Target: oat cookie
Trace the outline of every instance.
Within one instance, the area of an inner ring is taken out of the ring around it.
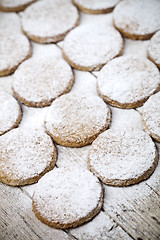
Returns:
[[[93,14],[99,14],[108,13],[112,11],[114,7],[118,2],[120,0],[98,0],[100,1],[94,0],[72,0],[73,4],[79,8],[79,10],[80,10],[86,13]]]
[[[110,129],[99,135],[97,139],[93,142],[92,147],[89,154],[88,163],[89,169],[97,176],[106,184],[114,186],[125,186],[137,183],[148,178],[153,172],[157,164],[158,156],[156,148],[154,143],[148,134],[143,131],[130,129],[126,130],[118,129]]]
[[[71,66],[77,69],[85,71],[99,70],[106,62],[117,56],[121,54],[123,50],[123,41],[121,36],[119,32],[112,27],[108,26],[105,24],[101,24],[101,26],[93,24],[86,24],[77,27],[68,34],[65,39],[63,45],[63,54],[64,58],[68,61]]]
[[[31,48],[30,44],[28,40],[23,34],[19,33],[11,33],[11,31],[4,31],[0,32],[0,54],[1,58],[0,63],[0,76],[5,76],[10,74],[14,72],[20,63],[31,56]]]
[[[133,108],[141,106],[148,98],[150,95],[159,90],[160,79],[160,75],[158,69],[152,62],[145,58],[139,58],[128,56],[122,56],[112,60],[105,65],[98,76],[97,87],[99,95],[108,103],[115,107],[126,108]]]
[[[110,123],[110,111],[106,104],[98,97],[94,95],[90,95],[88,96],[82,95],[75,93],[69,93],[58,98],[53,102],[48,111],[45,120],[45,128],[47,133],[53,138],[55,142],[61,145],[68,147],[79,147],[84,146],[91,143],[100,133],[107,129]]]
[[[39,129],[38,130],[34,129],[29,130],[27,129],[18,128],[11,131],[0,137],[0,181],[9,185],[13,185],[14,186],[30,184],[37,182],[45,173],[49,171],[54,167],[56,159],[56,151],[52,141],[50,137],[43,131]]]
[[[120,1],[116,7],[115,8],[113,14],[113,19],[115,27],[126,37],[133,39],[138,39],[142,40],[149,39],[156,31],[160,29],[160,1],[158,0],[123,0],[125,1]]]
[[[20,121],[21,121],[21,109],[18,103],[14,97],[8,93],[2,90],[0,90],[0,135],[2,135],[12,129],[18,126]]]
[[[87,170],[79,168],[75,168],[70,170],[63,168],[55,168],[54,170],[48,173],[42,178],[40,180],[37,185],[32,199],[33,201],[33,209],[35,213],[39,220],[52,227],[57,228],[61,228],[63,229],[77,226],[82,224],[88,221],[96,215],[100,210],[102,206],[103,200],[103,192],[101,184],[95,176]]]
[[[78,25],[79,21],[79,15],[77,10],[76,7],[71,4],[70,0],[47,0],[43,1],[39,1],[35,3],[30,6],[21,14],[22,18],[22,28],[25,34],[32,40],[41,43],[47,43],[56,42],[62,40],[69,31],[73,28]]]
[[[50,105],[54,99],[63,94],[69,92],[72,86],[74,77],[73,78],[73,73],[70,66],[60,57],[56,57],[52,56],[41,57],[37,56],[26,61],[22,63],[16,71],[14,75],[14,79],[12,89],[13,87],[13,92],[17,99],[18,99],[23,103],[28,106],[35,107],[42,107]]]
[[[148,58],[152,61],[160,68],[160,31],[159,31],[157,32],[156,32],[154,36],[151,38],[148,48]]]
[[[38,0],[1,0],[0,3],[0,10],[7,12],[17,12],[22,11],[28,6],[34,2]]]
[[[156,141],[160,142],[160,104],[159,106],[160,100],[160,92],[158,92],[150,97],[143,106],[142,109],[142,118],[144,129],[147,133],[149,133],[151,137],[153,137]]]

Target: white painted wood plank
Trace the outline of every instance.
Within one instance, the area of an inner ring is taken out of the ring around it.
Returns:
[[[160,203],[158,193],[159,195],[160,178],[159,180],[160,163],[156,170],[151,177],[147,180],[133,186],[125,187],[111,187],[104,185],[105,191],[104,210],[121,226],[133,237],[136,239],[140,238],[143,239],[159,239],[160,235]]]
[[[91,221],[81,226],[74,229],[70,230],[71,234],[80,240],[115,240],[120,239],[127,240],[131,240],[132,238],[119,226],[107,215],[106,215],[102,210],[99,215],[98,215]]]
[[[54,229],[40,222],[35,216],[32,210],[32,201],[27,195],[22,192],[20,188],[8,186],[4,184],[0,183],[0,240],[15,240],[13,239],[21,240],[37,240],[41,239],[52,240],[71,240],[72,238],[67,235],[64,231]]]

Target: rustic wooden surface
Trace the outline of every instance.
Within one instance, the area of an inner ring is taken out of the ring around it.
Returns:
[[[160,203],[159,199],[160,193],[160,163],[149,179],[133,186],[120,188],[103,185],[105,193],[103,208],[99,215],[89,222],[80,227],[66,231],[54,229],[40,222],[35,216],[32,210],[32,195],[36,184],[22,187],[13,187],[0,183],[0,240],[36,240],[40,239],[49,240],[71,240],[75,239],[84,240],[93,240],[126,239],[149,240],[160,239]],[[71,167],[76,166],[87,168],[87,156],[90,146],[82,148],[72,149],[57,146],[59,154],[56,166],[59,167],[66,165]],[[130,127],[142,129],[141,116],[141,109],[124,110],[112,108],[112,121],[111,128],[122,127]],[[85,92],[96,94],[96,78],[98,72],[91,73],[87,72],[74,71],[75,75],[75,83],[71,91]],[[46,108],[41,109],[29,108],[22,105],[23,117],[20,127],[30,127],[30,123],[36,126],[42,126]],[[125,40],[124,54],[138,54],[145,57],[148,41],[139,41]],[[104,20],[110,25],[112,22],[112,14],[94,16],[85,14],[81,14],[81,24],[91,21]],[[3,88],[12,93],[11,88],[12,76],[0,78],[0,89]],[[59,52],[63,42],[54,45]],[[34,50],[38,45],[32,43]],[[156,145],[159,149],[159,144]]]

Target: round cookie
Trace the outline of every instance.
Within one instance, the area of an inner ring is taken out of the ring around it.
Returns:
[[[92,219],[95,215],[99,213],[102,206],[103,200],[103,190],[101,185],[97,178],[91,173],[87,170],[79,168],[74,168],[71,170],[63,168],[55,168],[54,170],[48,173],[43,177],[40,180],[36,186],[36,188],[32,198],[33,208],[34,211],[39,220],[48,225],[55,228],[59,228],[64,229],[77,226],[82,224]]]
[[[115,27],[126,37],[133,39],[145,40],[149,39],[156,31],[160,29],[160,1],[158,0],[123,0],[125,1],[120,1],[120,2],[115,8],[113,14],[113,19]]]
[[[32,58],[22,63],[16,71],[14,75],[14,79],[12,87],[14,95],[23,103],[28,106],[35,107],[42,107],[50,105],[54,99],[63,94],[69,92],[73,84],[73,73],[70,66],[62,58],[58,57],[44,57],[40,57]]]
[[[22,28],[25,34],[32,40],[41,43],[47,43],[56,42],[62,40],[69,31],[73,28],[79,24],[79,15],[77,10],[76,7],[71,4],[70,0],[46,0],[44,1],[39,1],[35,3],[30,6],[21,14],[22,20]]]
[[[38,0],[1,0],[0,3],[0,9],[1,11],[10,12],[17,12],[22,11],[28,6],[34,2]]]
[[[56,159],[56,150],[52,141],[50,137],[40,129],[36,130],[30,129],[32,130],[18,128],[11,131],[0,137],[0,181],[9,185],[13,185],[14,186],[30,184],[37,182],[45,173],[49,171],[54,167]]]
[[[142,120],[144,128],[144,129],[148,134],[157,141],[160,142],[160,105],[159,107],[160,99],[160,92],[158,92],[150,97],[145,103],[142,108]]]
[[[45,128],[47,133],[53,138],[55,142],[61,145],[68,147],[79,147],[84,146],[91,143],[100,133],[107,129],[110,123],[110,111],[106,104],[98,97],[94,95],[90,95],[88,96],[82,95],[75,93],[69,93],[58,98],[54,101],[49,109],[45,118]]]
[[[18,103],[14,97],[6,92],[1,90],[0,93],[0,135],[2,135],[12,129],[18,126],[20,121],[21,121],[21,109]]]
[[[0,10],[0,26],[1,32],[5,31],[8,30],[6,31],[11,31],[11,33],[16,32],[17,32],[21,33],[21,29],[20,18],[17,13],[11,13],[1,12]]]
[[[71,66],[77,69],[84,71],[89,71],[98,70],[108,61],[117,56],[121,54],[123,50],[123,42],[122,38],[120,34],[117,30],[112,27],[108,26],[105,24],[101,24],[101,26],[93,24],[88,24],[79,26],[70,32],[66,37],[63,44],[63,54],[64,58],[68,61]]]
[[[120,0],[102,0],[96,1],[98,0],[72,0],[73,4],[79,8],[79,10],[80,10],[86,13],[93,14],[99,14],[108,13],[112,11],[114,7],[118,2]]]
[[[3,31],[1,32],[0,33],[0,54],[1,58],[0,65],[0,76],[5,76],[10,74],[14,72],[20,63],[31,56],[31,47],[29,42],[27,38],[22,34],[15,32],[16,33],[12,33],[9,31]]]
[[[98,76],[97,87],[99,95],[108,103],[115,107],[126,108],[135,108],[141,106],[148,98],[152,94],[158,91],[160,82],[160,75],[158,69],[152,62],[145,58],[139,58],[128,56],[122,56],[112,60],[103,67]]]
[[[126,186],[134,184],[146,179],[152,174],[157,164],[158,156],[156,148],[154,143],[148,134],[143,131],[130,129],[126,130],[116,129],[110,129],[99,135],[97,139],[93,142],[92,147],[89,154],[88,163],[89,168],[94,174],[100,178],[103,183],[114,186]]]
[[[160,68],[160,31],[156,32],[154,36],[151,38],[148,48],[147,52],[148,58],[152,61]]]

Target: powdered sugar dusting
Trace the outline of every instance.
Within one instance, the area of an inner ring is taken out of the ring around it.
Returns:
[[[54,169],[54,170],[48,173],[43,177],[41,178],[36,187],[33,197],[33,202],[36,209],[39,213],[41,217],[51,222],[62,224],[70,224],[83,218],[84,218],[91,212],[100,204],[100,199],[102,192],[101,186],[97,178],[91,173],[87,170],[77,168],[73,168],[73,170],[70,170],[63,168]]]
[[[160,138],[160,105],[159,107],[160,99],[160,92],[159,92],[154,95],[151,96],[146,102],[143,106],[142,111],[142,118],[144,123],[146,127],[143,128],[150,134],[151,134],[152,137],[156,139],[159,138]]]
[[[93,136],[98,134],[102,130],[107,128],[110,122],[110,111],[106,104],[98,97],[94,95],[89,95],[87,96],[76,93],[70,93],[65,95],[64,95],[54,101],[51,106],[46,116],[45,123],[45,127],[48,132],[55,138],[60,137],[63,141],[75,142],[79,143],[84,142],[85,144],[86,139],[92,138]]]
[[[105,179],[114,180],[114,179],[121,180],[132,179],[137,178],[142,175],[151,168],[155,161],[156,153],[155,145],[149,136],[144,132],[140,130],[132,129],[125,130],[115,129],[110,129],[101,134],[92,144],[92,148],[89,155],[89,163],[92,168],[94,168],[98,175]]]
[[[73,148],[65,147],[58,145],[57,144],[58,154],[58,158],[56,164],[59,167],[65,167],[69,168],[78,167],[82,168],[87,169],[88,154],[91,147],[90,145],[88,146],[83,147],[79,148]]]
[[[148,97],[156,91],[160,83],[160,75],[158,70],[156,66],[150,61],[144,58],[137,58],[129,56],[124,56],[114,59],[105,65],[98,76],[98,88],[101,94],[110,98],[111,99],[120,103],[133,103],[142,100],[146,99]]]
[[[18,14],[14,13],[12,13],[0,12],[0,26],[1,32],[4,31],[11,31],[13,34],[13,30],[15,32],[21,32],[20,18],[19,18]]]
[[[26,100],[27,103],[32,105],[41,104],[51,104],[51,100],[52,101],[59,96],[64,92],[69,91],[73,83],[73,75],[72,71],[70,67],[63,59],[59,57],[49,56],[43,57],[45,56],[39,56],[39,57],[28,60],[21,64],[21,65],[17,70],[14,75],[13,89],[20,97],[24,99],[24,104]]]
[[[41,129],[36,130],[36,129],[27,130],[20,128],[18,128],[11,131],[0,137],[0,153],[1,157],[0,168],[0,177],[1,179],[5,177],[6,179],[21,181],[21,182],[33,177],[38,176],[47,168],[51,165],[54,165],[55,159],[54,147],[51,138],[45,133]]]
[[[158,0],[140,0],[142,1],[136,0],[125,0],[123,1],[122,1],[115,7],[114,12],[114,20],[115,24],[118,28],[123,29],[124,32],[128,32],[132,34],[143,35],[153,33],[158,30],[160,29],[160,19],[159,15],[160,11],[160,1]]]
[[[110,239],[114,240],[119,239],[131,240],[131,239],[127,234],[127,233],[120,228],[108,215],[101,211],[99,215],[98,215],[91,221],[77,228],[71,229],[70,231],[73,236],[80,240],[106,240]]]
[[[19,33],[15,33],[8,31],[4,31],[0,32],[0,54],[1,58],[0,65],[0,71],[7,70],[11,69],[16,66],[20,63],[29,55],[30,49],[30,44],[27,38],[23,35]]]
[[[22,18],[22,26],[24,31],[29,35],[40,37],[55,37],[59,35],[65,34],[68,31],[74,27],[78,19],[78,12],[76,8],[71,4],[70,0],[47,0],[43,1],[39,1],[35,3],[30,6],[21,14]]]
[[[148,48],[148,55],[153,59],[156,64],[160,65],[160,31],[159,31],[151,38]]]
[[[74,2],[80,5],[85,8],[90,9],[96,10],[99,9],[97,10],[103,9],[101,10],[114,7],[118,2],[120,0],[98,0],[100,1],[94,0],[74,0]]]
[[[19,105],[15,98],[11,95],[6,92],[2,90],[0,92],[0,135],[4,134],[5,132],[9,130],[17,123],[17,126],[21,118],[21,110]]]
[[[112,114],[112,119],[110,128],[127,129],[129,128],[138,129],[142,130],[143,128],[141,118],[141,116],[136,110],[132,109],[122,109],[111,107],[110,106]]]
[[[123,41],[118,31],[104,23],[101,24],[101,26],[93,24],[89,23],[91,24],[82,25],[76,28],[69,33],[65,39],[63,45],[63,50],[66,56],[74,63],[82,67],[90,67],[93,69],[91,70],[96,69],[97,65],[102,65],[119,54],[121,50],[123,45]]]
[[[4,7],[12,8],[27,4],[28,4],[34,1],[35,0],[2,0],[0,3],[1,6]]]
[[[71,90],[71,92],[76,92],[80,94],[81,93],[86,95],[89,94],[87,95],[93,94],[97,96],[98,95],[96,87],[96,79],[91,73],[83,71],[74,70],[75,81],[73,86]]]

